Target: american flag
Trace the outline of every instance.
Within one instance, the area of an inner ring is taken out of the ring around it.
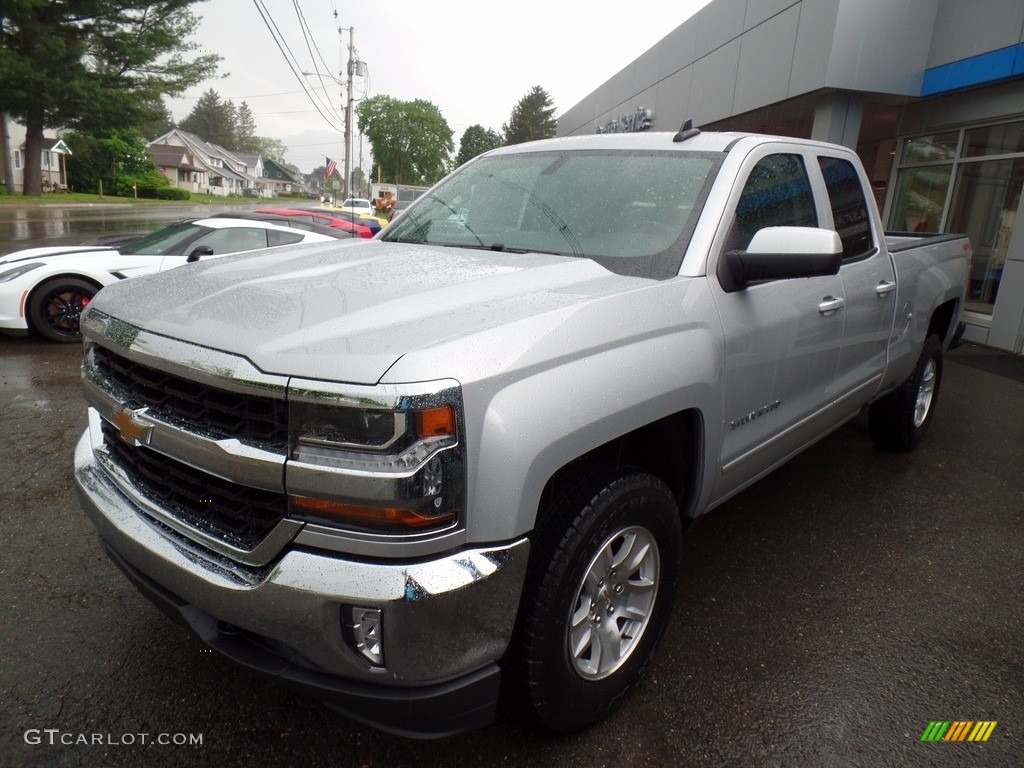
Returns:
[[[337,162],[326,156],[326,162],[325,179],[331,179],[336,172],[337,168]]]

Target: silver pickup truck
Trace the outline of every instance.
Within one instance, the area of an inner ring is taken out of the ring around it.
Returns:
[[[580,729],[604,717],[640,679],[669,618],[677,587],[684,527],[866,409],[873,438],[892,449],[911,449],[934,417],[944,355],[958,328],[970,247],[964,237],[885,236],[858,157],[841,146],[775,137],[690,131],[575,137],[502,148],[483,155],[444,179],[372,241],[294,247],[197,264],[103,288],[82,318],[89,427],[76,448],[75,475],[81,501],[107,552],[144,594],[215,650],[321,699],[359,721],[400,734],[430,738],[464,731],[492,721],[501,684],[557,731]]]

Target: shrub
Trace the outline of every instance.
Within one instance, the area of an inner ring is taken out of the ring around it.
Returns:
[[[153,190],[155,194],[153,196],[157,199],[165,200],[186,201],[191,199],[191,194],[188,190],[172,187],[164,187]]]

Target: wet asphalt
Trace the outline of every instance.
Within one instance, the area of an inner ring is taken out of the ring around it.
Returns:
[[[556,765],[561,766],[1021,766],[1024,760],[1024,382],[974,367],[979,351],[963,348],[948,357],[937,416],[922,446],[910,454],[892,454],[873,448],[863,419],[852,422],[716,511],[689,532],[675,616],[644,682],[610,719],[586,732],[557,738],[541,731],[513,707],[503,706],[496,724],[467,735],[433,742],[410,741],[370,730],[238,668],[205,649],[140,596],[101,551],[93,530],[78,507],[72,484],[72,449],[86,422],[79,386],[80,348],[0,336],[0,766],[437,766]],[[921,742],[924,730],[934,721],[997,721],[985,743]],[[1024,361],[995,355],[1013,373]]]

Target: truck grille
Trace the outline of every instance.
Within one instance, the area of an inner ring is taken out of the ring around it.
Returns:
[[[201,531],[244,549],[253,549],[286,514],[287,502],[285,494],[243,486],[211,475],[141,446],[133,447],[120,440],[115,427],[104,421],[102,425],[104,444],[118,465],[149,500],[169,511],[181,520]]]
[[[217,439],[234,438],[246,444],[281,453],[287,449],[287,405],[283,400],[235,393],[178,377],[135,362],[95,344],[93,348],[96,369],[118,392],[119,398],[148,408],[161,420],[181,425],[191,430]]]

